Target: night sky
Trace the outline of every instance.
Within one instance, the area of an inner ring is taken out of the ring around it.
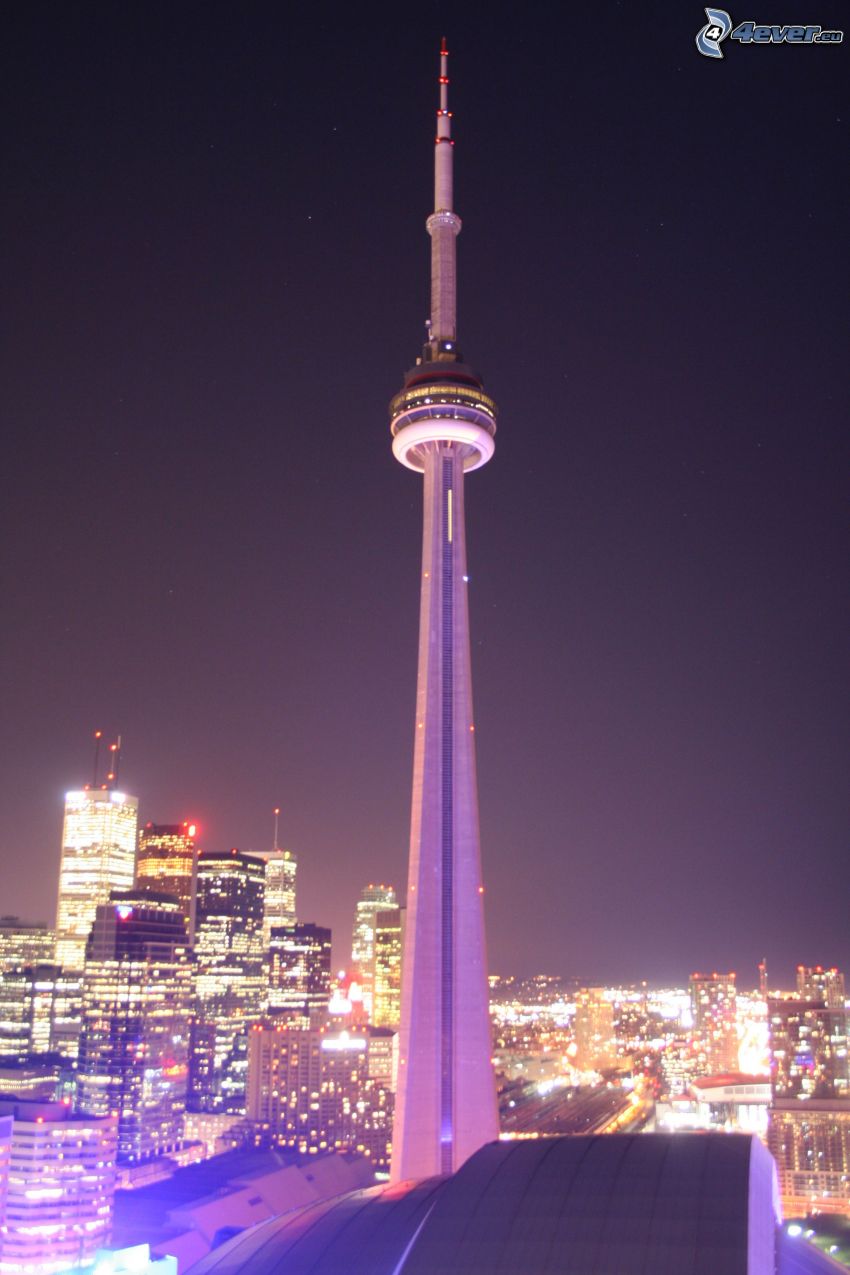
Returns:
[[[0,911],[54,920],[64,791],[90,779],[92,730],[123,734],[122,786],[140,797],[142,820],[199,820],[204,848],[268,849],[279,803],[282,842],[300,854],[299,917],[333,926],[337,961],[346,958],[356,894],[370,880],[406,884],[421,541],[421,480],[392,459],[386,407],[425,339],[438,38],[447,34],[452,62],[462,348],[501,407],[495,460],[467,482],[476,727],[491,971],[681,981],[695,968],[732,968],[749,987],[761,955],[786,984],[796,962],[850,965],[847,784],[846,312],[850,47],[726,45],[722,62],[700,57],[693,41],[706,16],[698,3],[572,7],[426,4],[379,8],[216,3],[77,3],[18,5],[6,11],[3,210],[3,675]],[[759,0],[732,18],[850,26],[846,5]]]

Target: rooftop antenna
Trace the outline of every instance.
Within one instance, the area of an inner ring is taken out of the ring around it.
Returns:
[[[273,848],[276,852],[279,848],[278,841],[280,807],[274,807],[274,839]]]
[[[100,744],[103,734],[102,730],[95,730],[94,735],[95,744],[94,751],[94,761],[93,770],[92,787],[96,787],[98,778]]]
[[[110,757],[110,768],[107,777],[107,781],[111,783],[117,783],[120,764],[121,735],[119,735],[116,741],[109,745]]]

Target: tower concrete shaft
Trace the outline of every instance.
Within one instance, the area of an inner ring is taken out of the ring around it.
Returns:
[[[475,372],[461,361],[455,334],[455,240],[461,224],[451,209],[452,173],[445,42],[441,51],[440,102],[436,148],[436,209],[426,224],[432,239],[432,311],[428,343],[390,407],[394,454],[402,463],[424,475],[423,559],[406,938],[403,967],[399,1070],[391,1171],[394,1181],[453,1172],[476,1150],[499,1135],[491,1054],[471,678],[464,503],[464,472],[481,466],[492,456],[496,409]]]

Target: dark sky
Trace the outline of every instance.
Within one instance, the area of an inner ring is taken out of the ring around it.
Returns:
[[[20,5],[6,13],[2,255],[4,384],[2,910],[53,920],[64,792],[89,778],[92,730],[123,733],[123,785],[139,795],[144,820],[199,819],[205,847],[267,848],[278,803],[283,841],[300,853],[299,915],[332,925],[344,956],[357,891],[370,880],[405,885],[416,663],[421,481],[392,459],[386,407],[423,342],[438,41],[447,33],[452,59],[462,347],[501,406],[495,460],[468,481],[468,528],[479,776],[491,970],[611,979],[684,979],[693,968],[735,968],[746,987],[762,954],[785,982],[795,962],[850,965],[846,782],[846,357],[848,47],[731,45],[721,62],[697,54],[700,4],[596,4],[589,9],[429,3],[386,10],[355,6],[193,3]],[[848,23],[846,5],[761,0],[735,21]]]

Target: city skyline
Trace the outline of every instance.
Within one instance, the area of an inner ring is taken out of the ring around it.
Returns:
[[[0,833],[4,910],[53,922],[64,794],[88,779],[91,730],[124,736],[122,784],[139,797],[141,823],[198,822],[203,850],[271,850],[273,806],[281,806],[281,844],[299,854],[299,919],[329,926],[344,947],[354,901],[367,880],[404,886],[417,600],[408,569],[418,550],[418,488],[402,482],[386,452],[385,408],[427,310],[422,275],[428,246],[416,217],[426,198],[432,48],[444,28],[458,68],[460,198],[466,223],[461,322],[512,431],[472,499],[470,590],[490,970],[682,979],[693,969],[733,968],[748,987],[760,956],[789,982],[796,961],[850,966],[842,779],[841,546],[838,517],[841,279],[837,151],[848,126],[837,96],[845,49],[733,49],[715,66],[693,49],[702,8],[663,15],[638,56],[622,12],[602,10],[600,39],[559,43],[549,19],[508,38],[449,12],[413,17],[397,49],[372,15],[329,34],[303,16],[285,26],[269,12],[226,24],[214,5],[199,47],[191,10],[134,20],[97,7],[46,24],[19,14],[8,220],[9,416],[19,423],[7,526],[10,615],[3,660],[9,681]],[[381,146],[367,152],[351,103],[380,120]],[[298,40],[299,56],[283,75],[281,52]]]

